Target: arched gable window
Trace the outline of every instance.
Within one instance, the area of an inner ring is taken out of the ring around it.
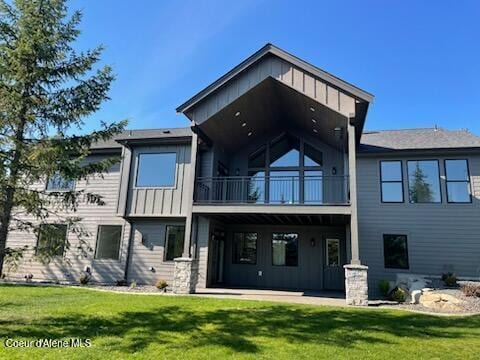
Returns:
[[[248,164],[250,180],[249,189],[249,200],[253,202],[286,204],[307,203],[317,204],[323,202],[323,155],[321,151],[310,144],[289,134],[282,135],[264,144],[249,155]]]

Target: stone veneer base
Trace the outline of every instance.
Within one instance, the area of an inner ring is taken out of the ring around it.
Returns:
[[[368,271],[368,266],[351,264],[346,264],[348,265],[344,265],[345,273],[345,279],[346,301],[348,305],[364,306],[368,306],[368,279],[367,275]]]
[[[198,275],[198,261],[194,259],[190,258],[174,258],[174,277],[172,289],[173,293],[178,294],[187,294],[194,293],[196,287]]]

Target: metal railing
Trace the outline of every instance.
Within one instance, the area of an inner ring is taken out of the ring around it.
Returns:
[[[233,176],[225,177],[202,177],[196,179],[194,202],[199,203],[220,203],[243,204],[315,204],[319,205],[326,204],[348,204],[348,176]]]

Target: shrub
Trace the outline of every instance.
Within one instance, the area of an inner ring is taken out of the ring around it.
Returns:
[[[158,279],[156,283],[155,282],[155,287],[160,290],[164,290],[165,291],[168,286],[168,283],[163,279]]]
[[[449,287],[452,287],[457,285],[457,278],[455,274],[449,272],[442,275],[442,279],[445,285]]]
[[[389,281],[385,280],[381,280],[379,283],[379,289],[381,293],[384,297],[387,297],[390,289],[390,285]]]
[[[128,284],[128,282],[124,279],[120,279],[122,280],[117,280],[116,282],[116,286],[127,286]]]
[[[87,285],[89,283],[90,279],[90,275],[85,273],[80,276],[79,281],[81,285]]]
[[[474,297],[480,297],[480,283],[466,283],[461,285],[460,289],[465,296]]]
[[[130,288],[133,289],[137,287],[137,281],[134,279],[130,284]]]
[[[391,300],[402,303],[406,301],[407,297],[407,291],[401,288],[397,287],[390,293]]]

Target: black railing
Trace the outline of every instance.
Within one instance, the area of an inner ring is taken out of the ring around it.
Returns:
[[[207,177],[197,178],[196,183],[194,201],[198,203],[265,204],[319,204],[348,204],[348,176],[268,176],[264,177],[254,176],[247,177],[239,176],[232,177]]]

